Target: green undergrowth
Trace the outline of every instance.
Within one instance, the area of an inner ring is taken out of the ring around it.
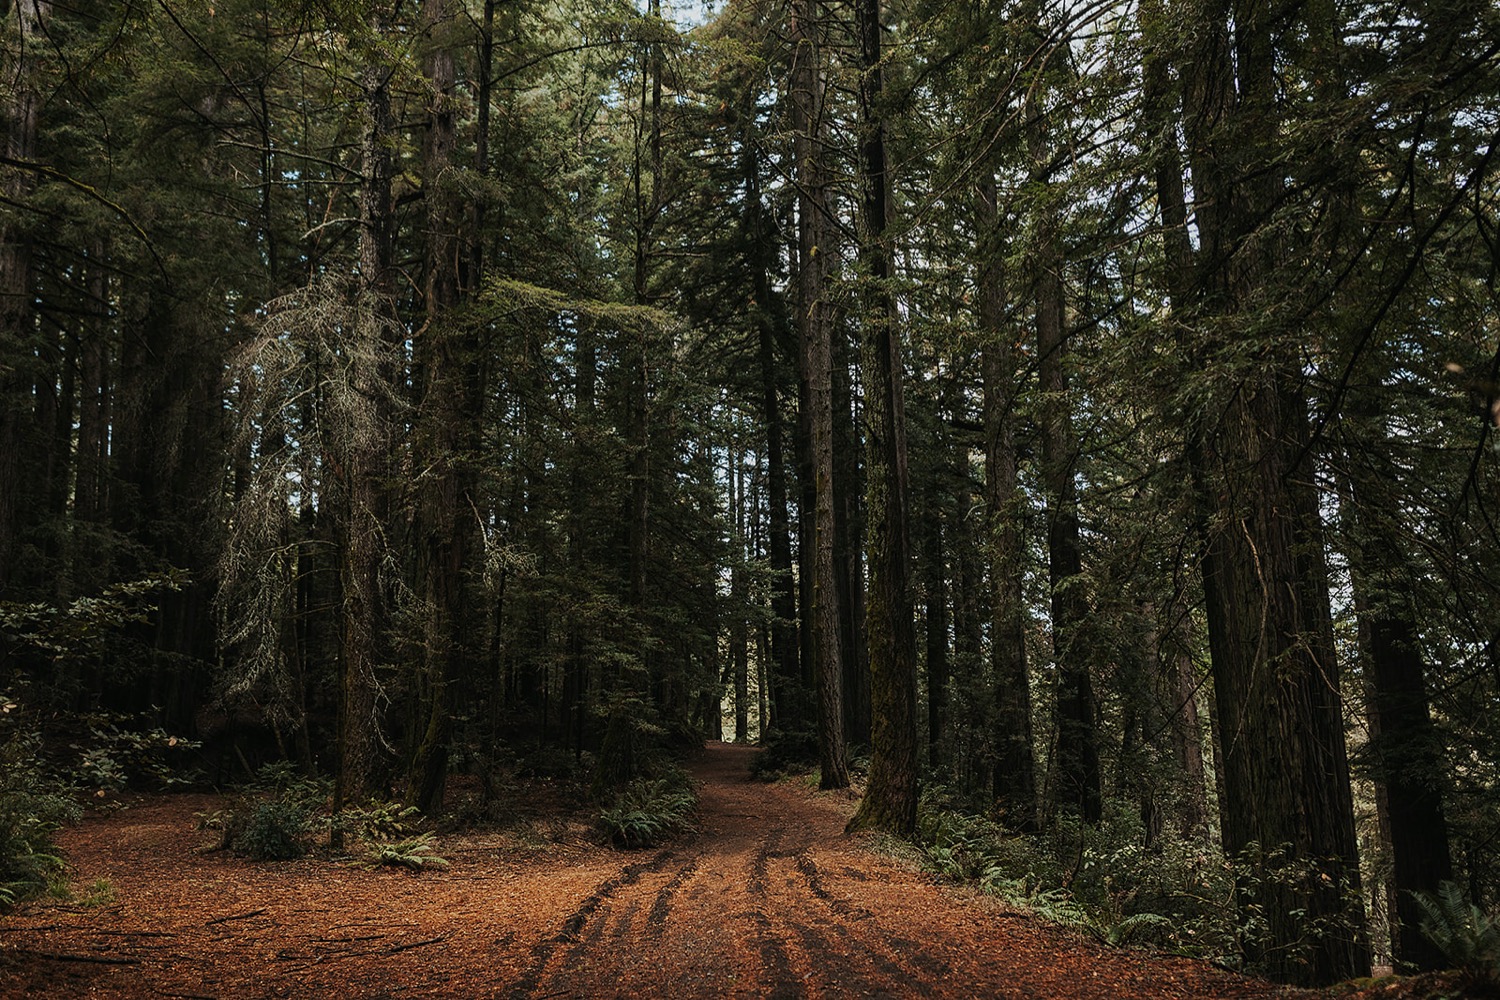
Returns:
[[[436,854],[434,833],[420,829],[424,819],[416,808],[389,801],[373,800],[332,812],[328,805],[332,790],[330,780],[303,776],[289,764],[282,762],[262,766],[256,778],[220,809],[198,814],[199,827],[217,832],[216,847],[259,861],[284,861],[302,857],[328,841],[335,831],[358,844],[359,860],[372,867],[389,866],[418,870],[445,867],[448,862]]]
[[[1064,815],[1045,833],[1021,834],[955,807],[940,787],[923,795],[916,843],[923,866],[949,879],[974,886],[1009,905],[1083,932],[1110,946],[1146,945],[1239,968],[1245,948],[1266,932],[1253,908],[1235,905],[1259,882],[1307,879],[1310,869],[1275,852],[1253,852],[1233,860],[1203,840],[1166,832],[1148,842],[1137,812],[1127,803],[1110,803],[1101,822],[1093,826]],[[1309,935],[1338,929],[1310,927]]]
[[[651,769],[651,773],[627,784],[598,815],[597,826],[614,845],[629,849],[657,846],[691,829],[691,817],[697,805],[697,794],[687,773],[676,765],[664,764]]]
[[[752,775],[762,781],[775,781],[791,775],[803,775],[817,770],[819,763],[819,749],[816,731],[779,731],[769,734],[762,749],[751,759],[750,770]]]
[[[1437,893],[1413,892],[1413,897],[1421,911],[1420,930],[1442,953],[1447,962],[1458,972],[1461,986],[1467,995],[1492,997],[1500,995],[1500,915],[1486,911],[1469,900],[1459,884],[1450,881],[1442,883]]]
[[[53,834],[62,824],[76,820],[82,812],[73,794],[47,771],[42,762],[40,739],[34,733],[12,732],[0,744],[0,911],[61,885],[65,862],[53,845]],[[0,696],[0,706],[12,703]]]

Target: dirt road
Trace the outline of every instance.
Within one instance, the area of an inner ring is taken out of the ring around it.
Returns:
[[[702,785],[699,833],[661,851],[621,852],[581,844],[522,857],[481,836],[444,838],[440,849],[453,866],[420,874],[352,868],[317,859],[266,865],[194,850],[203,837],[192,828],[192,814],[209,800],[155,799],[66,833],[62,839],[82,885],[108,878],[116,899],[101,906],[37,904],[0,921],[0,996],[479,998],[646,997],[822,997],[1185,998],[1277,996],[1278,989],[1185,960],[1102,948],[958,894],[841,832],[853,802],[793,783],[763,785],[747,778],[751,749],[713,743],[693,768]]]

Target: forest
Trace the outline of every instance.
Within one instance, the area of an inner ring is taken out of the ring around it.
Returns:
[[[1311,985],[1454,962],[1423,914],[1439,898],[1494,915],[1500,893],[1500,10],[1488,0],[732,0],[696,5],[659,0],[8,0],[0,52],[0,796],[0,903],[24,885],[15,855],[49,790],[236,783],[274,762],[331,781],[333,810],[381,795],[438,816],[462,778],[497,819],[518,761],[568,772],[599,801],[651,773],[662,751],[733,739],[864,794],[849,826],[916,840],[945,872],[1183,926],[1221,913],[1229,928],[1213,955],[1280,982]]]

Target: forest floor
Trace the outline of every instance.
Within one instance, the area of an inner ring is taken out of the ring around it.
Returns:
[[[855,802],[846,794],[818,793],[802,782],[759,783],[748,776],[753,749],[713,743],[692,766],[701,798],[695,833],[663,849],[627,853],[593,843],[582,829],[445,835],[437,849],[452,865],[438,870],[370,869],[323,857],[257,864],[221,851],[207,853],[193,814],[219,805],[217,796],[152,796],[63,832],[59,839],[79,887],[109,882],[105,900],[89,906],[40,900],[0,920],[0,995],[49,997],[296,998],[829,997],[1166,998],[1316,997],[1219,970],[1205,963],[1136,950],[1108,949],[949,886],[842,830]]]

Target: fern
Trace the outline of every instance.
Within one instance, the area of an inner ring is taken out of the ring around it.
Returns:
[[[1100,942],[1113,947],[1122,947],[1142,938],[1150,931],[1165,930],[1169,935],[1174,927],[1173,921],[1160,914],[1149,912],[1141,912],[1127,916],[1115,923],[1105,924],[1090,922],[1089,930]]]
[[[448,867],[449,861],[432,853],[434,846],[432,833],[425,832],[420,834],[391,842],[367,844],[366,862],[373,867],[382,866],[404,867],[413,870]]]
[[[689,815],[696,806],[696,798],[692,791],[667,779],[633,782],[616,800],[614,806],[600,813],[598,824],[617,845],[628,848],[651,847],[687,829]]]
[[[1463,975],[1468,985],[1476,989],[1500,987],[1500,920],[1468,901],[1459,885],[1451,881],[1444,881],[1435,895],[1414,890],[1411,894],[1421,910],[1419,929]]]

